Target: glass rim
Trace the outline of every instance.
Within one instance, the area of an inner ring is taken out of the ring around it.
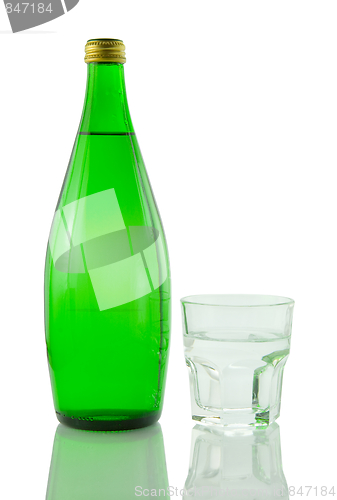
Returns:
[[[182,305],[187,304],[203,306],[207,306],[229,308],[250,308],[273,307],[289,305],[294,305],[295,301],[291,298],[275,295],[251,294],[202,294],[198,295],[190,295],[180,299]],[[227,303],[225,302],[227,298]]]

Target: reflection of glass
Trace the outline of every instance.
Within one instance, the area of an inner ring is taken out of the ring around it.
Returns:
[[[231,498],[268,499],[280,497],[288,498],[286,480],[283,473],[281,455],[279,426],[275,423],[265,429],[259,428],[249,428],[233,430],[211,426],[196,425],[192,431],[191,455],[189,473],[185,485],[185,498],[200,497],[205,499],[220,498],[233,499]]]
[[[284,367],[289,355],[293,308],[294,304],[293,300],[282,297],[255,295],[202,295],[185,297],[182,301],[185,357],[187,365],[190,369],[190,377],[192,416],[194,420],[225,425],[264,425],[272,423],[280,415],[281,392]]]
[[[57,427],[54,443],[47,491],[46,500],[107,500],[116,499],[120,500],[136,498],[135,492],[142,492],[153,489],[157,491],[162,488],[167,490],[168,484],[163,438],[160,424],[156,424],[147,428],[126,432],[90,432],[73,429],[61,425]]]

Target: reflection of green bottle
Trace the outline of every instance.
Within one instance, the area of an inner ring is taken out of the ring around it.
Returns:
[[[45,316],[48,359],[55,407],[58,419],[64,423],[77,428],[99,430],[118,430],[142,427],[157,421],[161,413],[167,365],[170,327],[170,278],[168,257],[164,233],[129,114],[124,82],[125,47],[121,41],[108,39],[89,41],[86,46],[86,61],[88,65],[88,79],[84,108],[79,130],[55,214],[49,239],[45,272]]]
[[[59,425],[56,432],[55,436],[47,490],[46,500],[109,500],[113,499],[124,500],[131,500],[143,495],[148,496],[162,496],[168,494],[168,482],[163,437],[160,424],[156,424],[145,429],[139,429],[128,432],[106,432],[102,433],[92,432],[85,432]]]

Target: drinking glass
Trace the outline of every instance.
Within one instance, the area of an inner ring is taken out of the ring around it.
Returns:
[[[283,370],[289,354],[294,301],[286,297],[258,295],[195,295],[181,299],[182,306],[184,347],[186,363],[189,368],[192,415],[193,419],[200,422],[227,425],[268,425],[278,418],[280,410]]]

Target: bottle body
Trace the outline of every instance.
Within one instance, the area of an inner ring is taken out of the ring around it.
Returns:
[[[85,105],[81,123],[53,222],[48,245],[45,275],[46,340],[51,381],[56,412],[59,420],[69,425],[85,429],[118,430],[140,427],[154,423],[161,414],[168,356],[170,325],[170,275],[165,236],[128,111],[124,85],[123,66],[118,64],[90,64]]]

